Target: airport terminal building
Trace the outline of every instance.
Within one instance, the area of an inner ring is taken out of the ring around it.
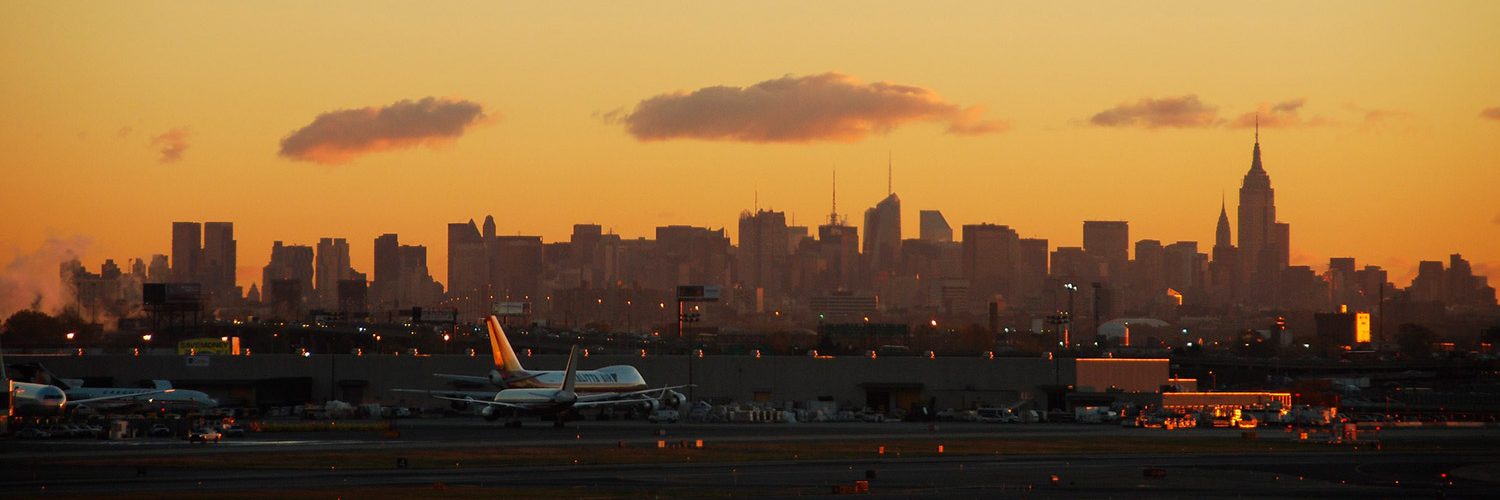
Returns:
[[[718,355],[698,356],[609,356],[584,357],[581,369],[591,369],[609,365],[634,365],[651,386],[691,384],[694,399],[723,403],[733,401],[833,401],[842,408],[883,410],[908,409],[918,404],[940,409],[1019,405],[1029,401],[1036,409],[1105,404],[1117,400],[1159,402],[1162,387],[1169,385],[1169,359],[1011,357],[936,357],[902,356],[867,357]],[[131,386],[144,380],[167,379],[177,387],[204,391],[230,407],[260,408],[318,403],[335,399],[349,403],[428,407],[448,406],[442,401],[391,389],[484,390],[488,387],[454,385],[433,373],[484,375],[491,369],[489,356],[447,355],[393,356],[257,354],[252,356],[215,355],[207,356],[148,355],[10,356],[11,363],[40,362],[60,378],[83,379],[88,386]],[[522,359],[529,369],[563,369],[565,355],[539,355]]]

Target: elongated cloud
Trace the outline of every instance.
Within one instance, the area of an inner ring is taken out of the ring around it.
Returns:
[[[1482,110],[1478,115],[1482,118],[1493,120],[1500,121],[1500,107],[1493,107]]]
[[[1320,126],[1337,124],[1332,120],[1319,116],[1308,118],[1302,117],[1299,113],[1308,100],[1304,97],[1273,104],[1267,103],[1260,104],[1255,111],[1242,114],[1231,122],[1231,126],[1235,128],[1250,128],[1258,125],[1263,128],[1285,128],[1309,126]]]
[[[934,91],[920,87],[883,82],[863,83],[851,76],[832,72],[818,75],[785,77],[763,81],[747,87],[717,86],[659,95],[640,101],[628,114],[622,111],[605,115],[607,120],[624,124],[630,134],[642,142],[685,138],[760,143],[793,143],[822,141],[855,142],[875,132],[886,132],[908,122],[937,122],[946,124],[948,133],[962,135],[984,134],[1005,130],[1004,122],[984,120],[982,107],[964,107],[947,101]]]
[[[164,163],[176,162],[181,159],[182,155],[189,146],[187,139],[189,134],[185,127],[176,127],[152,138],[151,146],[159,149],[159,162]]]
[[[482,106],[476,102],[428,97],[416,101],[404,100],[379,108],[342,109],[321,114],[308,125],[292,132],[280,142],[279,155],[290,159],[328,164],[341,164],[370,153],[423,146],[434,147],[455,140],[463,135],[467,129],[481,122],[485,117]]]
[[[1090,120],[1093,125],[1112,127],[1176,128],[1203,128],[1215,126],[1217,122],[1217,108],[1205,104],[1194,94],[1161,98],[1143,98],[1134,103],[1125,102],[1094,115]]]

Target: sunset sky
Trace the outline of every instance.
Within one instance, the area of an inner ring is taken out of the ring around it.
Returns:
[[[555,5],[549,2],[8,2],[0,21],[0,263],[33,257],[47,248],[74,248],[88,267],[169,251],[171,221],[233,221],[239,245],[240,285],[257,282],[273,240],[312,245],[321,237],[348,238],[356,270],[371,272],[373,238],[388,231],[428,248],[433,276],[445,282],[445,224],[495,215],[501,234],[540,234],[548,241],[566,240],[573,223],[596,222],[626,238],[653,237],[656,225],[681,224],[727,228],[734,242],[737,216],[754,202],[813,226],[829,212],[830,170],[838,168],[838,210],[854,221],[885,194],[887,155],[893,157],[895,190],[903,202],[905,236],[916,237],[918,210],[940,208],[954,226],[991,221],[1061,246],[1080,245],[1082,219],[1129,220],[1132,239],[1195,240],[1207,252],[1224,192],[1232,219],[1240,180],[1249,166],[1255,113],[1281,219],[1292,224],[1292,261],[1322,270],[1331,255],[1387,267],[1398,285],[1405,287],[1419,260],[1444,260],[1455,251],[1500,276],[1500,1],[1362,2],[607,2]]]

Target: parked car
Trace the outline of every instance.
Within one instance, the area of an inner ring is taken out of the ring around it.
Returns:
[[[221,432],[224,437],[244,437],[245,431],[243,427],[239,425],[231,425],[223,428],[222,432]]]
[[[200,428],[189,432],[187,439],[190,442],[201,442],[206,443],[211,441],[216,443],[222,440],[223,435],[218,431],[208,428]]]
[[[153,437],[171,437],[173,433],[171,428],[163,424],[156,424],[151,427],[147,433],[148,436]]]

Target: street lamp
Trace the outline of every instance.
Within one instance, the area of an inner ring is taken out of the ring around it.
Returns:
[[[1064,349],[1068,349],[1071,345],[1071,319],[1074,313],[1074,300],[1076,291],[1078,291],[1078,287],[1072,283],[1068,283],[1063,286],[1068,292],[1069,299],[1068,304],[1067,319],[1064,325]]]

